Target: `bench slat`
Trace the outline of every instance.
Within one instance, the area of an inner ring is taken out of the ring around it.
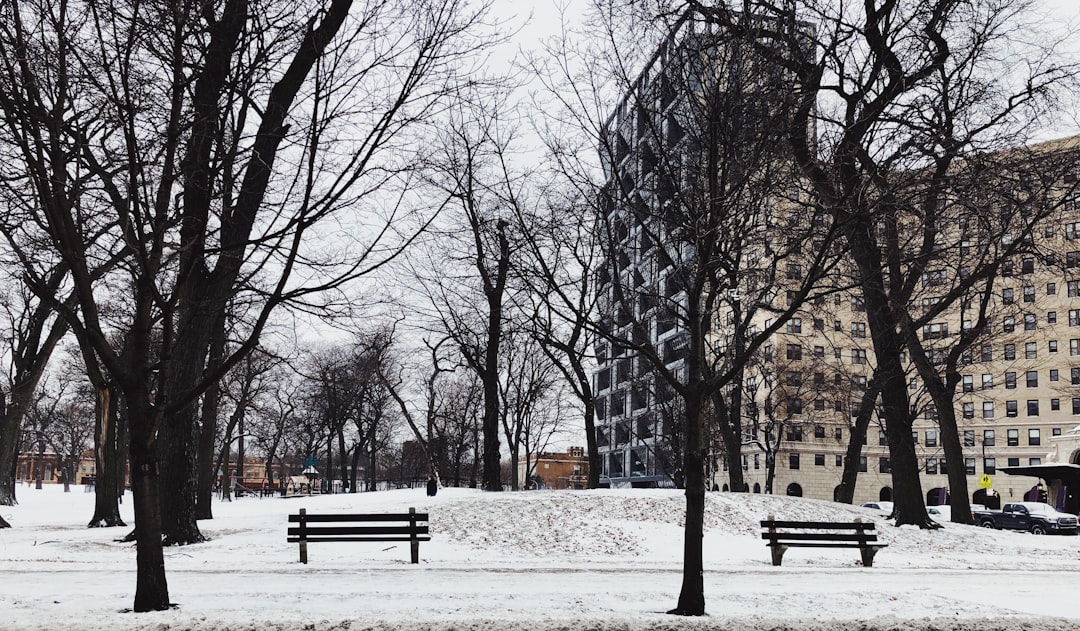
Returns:
[[[762,539],[776,540],[780,539],[796,541],[842,541],[857,542],[861,541],[872,542],[877,541],[877,534],[851,534],[829,533],[788,533],[772,532],[770,533],[762,533]]]
[[[345,536],[320,536],[316,537],[306,537],[307,543],[330,542],[403,542],[412,541],[413,539],[409,537],[393,536],[388,536],[366,537],[360,538]],[[289,536],[287,540],[290,543],[298,543],[302,540],[297,536]],[[421,541],[431,541],[431,536],[420,536],[415,539]]]
[[[306,514],[304,521],[309,523],[316,522],[364,522],[409,521],[413,519],[417,521],[428,521],[428,513],[397,513],[395,514]],[[289,514],[289,522],[301,522],[299,514]]]
[[[418,524],[414,527],[406,526],[381,526],[373,527],[351,526],[342,526],[288,527],[288,535],[296,535],[305,534],[309,537],[323,535],[345,535],[366,536],[389,535],[407,535],[412,533],[423,534],[429,534],[429,526]]]
[[[784,542],[783,541],[766,544],[767,546],[803,547],[830,548],[862,548],[863,546],[856,543],[839,543],[817,542]],[[887,544],[869,544],[864,547],[871,548],[876,548],[887,547]]]
[[[872,522],[854,522],[850,523],[816,522],[783,521],[767,520],[761,520],[761,527],[766,528],[784,528],[807,529],[840,530],[874,530],[876,525]]]

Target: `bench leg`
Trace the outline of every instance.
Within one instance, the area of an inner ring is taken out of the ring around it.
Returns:
[[[307,564],[308,560],[307,557],[307,541],[302,539],[299,543],[300,561],[303,564]]]
[[[772,566],[780,566],[782,561],[782,557],[787,549],[787,545],[774,545],[770,547],[772,559]]]
[[[862,562],[864,567],[872,567],[874,557],[879,549],[879,548],[871,546],[860,548]]]
[[[413,539],[410,541],[411,555],[411,564],[419,564],[419,539]]]

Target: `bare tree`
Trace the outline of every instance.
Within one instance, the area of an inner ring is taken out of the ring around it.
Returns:
[[[463,65],[487,40],[471,38],[480,15],[462,3],[378,3],[355,8],[350,0],[313,1],[304,5],[223,0],[208,4],[69,3],[56,10],[50,4],[12,0],[4,3],[0,116],[35,189],[43,192],[69,162],[44,152],[43,129],[60,126],[63,151],[77,160],[81,176],[93,180],[93,196],[38,195],[42,222],[56,251],[70,269],[79,304],[77,311],[54,303],[84,344],[91,346],[122,393],[131,427],[130,447],[139,550],[135,611],[161,610],[170,607],[161,544],[201,541],[195,518],[195,428],[200,394],[254,347],[274,308],[287,304],[319,309],[318,298],[394,256],[412,235],[388,229],[405,207],[374,220],[364,198],[390,190],[411,166],[409,132],[453,92]],[[130,305],[119,352],[108,343],[99,287],[89,266],[111,243],[122,243],[124,286]],[[238,294],[256,304],[248,338],[211,372],[205,370],[215,320]],[[357,231],[337,249],[312,244],[325,221],[343,211],[386,229]],[[27,279],[40,300],[54,299],[46,284],[31,275]],[[305,283],[292,274],[298,266],[306,267]]]
[[[1024,12],[1031,4],[937,0],[923,3],[867,2],[858,7],[842,7],[830,2],[791,3],[767,0],[744,0],[738,13],[723,5],[709,6],[690,0],[690,5],[721,26],[748,34],[743,15],[768,16],[770,28],[754,29],[755,47],[793,75],[795,92],[800,99],[786,133],[800,171],[818,203],[850,247],[866,309],[889,448],[897,523],[933,527],[923,507],[918,464],[911,435],[912,418],[901,357],[907,337],[895,334],[910,322],[927,324],[913,313],[912,296],[928,274],[939,275],[934,256],[943,228],[940,198],[957,172],[969,169],[976,156],[1014,144],[1032,130],[1032,123],[1047,113],[1076,72],[1055,53],[1053,38],[1043,38],[1038,46],[1025,43]],[[1013,71],[1019,58],[1027,62],[1020,77]],[[810,32],[799,25],[814,24]]]
[[[794,105],[790,79],[742,37],[712,28],[693,11],[666,22],[625,3],[603,2],[592,30],[608,41],[606,48],[573,50],[567,41],[559,42],[559,69],[586,67],[580,75],[569,73],[553,87],[553,97],[599,147],[604,170],[602,182],[589,169],[564,169],[595,202],[596,229],[602,236],[605,261],[597,273],[601,317],[593,326],[606,341],[597,356],[601,365],[598,380],[608,392],[607,421],[617,445],[648,432],[630,430],[636,415],[649,424],[650,393],[662,394],[657,410],[675,400],[682,419],[663,428],[682,433],[674,467],[676,484],[685,483],[687,506],[683,584],[675,614],[704,614],[701,548],[709,441],[714,430],[722,436],[732,485],[742,491],[741,447],[746,367],[759,347],[795,313],[833,268],[837,254],[830,246],[836,233],[810,218],[815,210],[804,203],[782,134]],[[798,280],[784,285],[777,276],[789,264],[801,266]],[[613,92],[621,101],[596,113],[594,103],[610,103]],[[655,47],[642,51],[643,42],[655,42]]]

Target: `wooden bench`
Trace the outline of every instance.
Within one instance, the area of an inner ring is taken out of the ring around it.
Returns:
[[[863,567],[872,567],[873,559],[879,549],[888,545],[878,543],[874,522],[862,522],[858,517],[852,523],[789,521],[776,521],[771,514],[768,520],[761,521],[761,527],[766,530],[761,535],[771,549],[773,566],[780,566],[785,551],[790,547],[851,548],[860,548]]]
[[[419,564],[419,541],[430,541],[427,513],[417,513],[415,508],[410,508],[408,513],[380,514],[309,514],[302,507],[297,514],[289,514],[289,522],[299,524],[288,528],[288,543],[299,543],[300,563],[307,563],[307,544],[319,542],[376,542],[409,541],[411,546],[411,563]]]

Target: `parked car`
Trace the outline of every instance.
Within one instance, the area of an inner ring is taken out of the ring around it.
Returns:
[[[926,507],[927,514],[934,520],[946,522],[951,521],[951,506],[945,505],[940,505],[938,506],[930,506]]]
[[[889,501],[879,501],[875,502],[866,502],[859,505],[864,508],[868,508],[880,511],[886,515],[891,515],[893,511],[893,502]]]
[[[1076,516],[1059,512],[1049,505],[1041,502],[1005,503],[1001,511],[989,510],[973,511],[972,515],[976,524],[983,527],[1001,529],[1028,531],[1034,534],[1067,534],[1076,535],[1078,531],[1078,521]]]

